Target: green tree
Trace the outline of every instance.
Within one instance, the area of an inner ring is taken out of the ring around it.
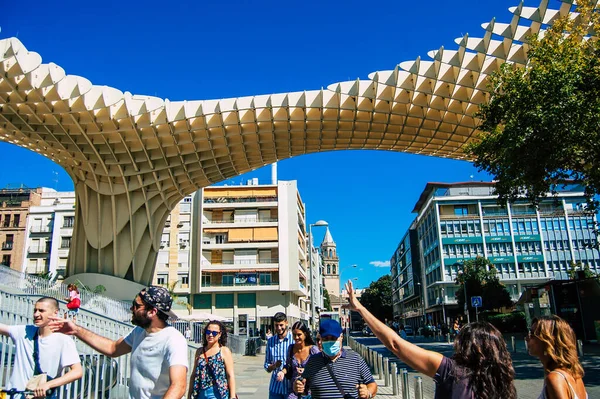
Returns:
[[[326,311],[332,311],[331,301],[330,298],[329,294],[327,290],[323,290],[324,309]]]
[[[477,296],[481,296],[483,304],[481,310],[497,310],[503,307],[509,307],[513,304],[509,293],[498,277],[496,268],[489,260],[483,257],[479,257],[466,261],[460,265],[461,269],[457,277],[456,282],[460,286],[455,295],[458,303],[459,309],[464,309],[465,301],[465,284],[466,286],[468,311],[472,320],[474,320],[475,308],[471,307],[470,297]]]
[[[600,275],[591,270],[588,264],[583,265],[580,261],[576,263],[571,261],[570,269],[568,271],[569,278],[572,280],[578,279],[579,277],[578,273],[582,271],[582,277],[585,279],[589,278],[600,277]]]
[[[489,85],[491,94],[487,102],[481,105],[479,114],[481,135],[467,147],[467,152],[474,157],[475,166],[493,175],[497,181],[495,188],[501,202],[512,201],[524,196],[536,204],[549,193],[554,193],[566,179],[575,180],[584,186],[590,212],[598,208],[598,201],[593,197],[600,193],[600,67],[600,42],[594,37],[589,40],[589,33],[600,32],[600,16],[595,1],[579,0],[577,8],[579,15],[575,18],[558,18],[542,37],[534,36],[528,38],[528,63],[524,66],[505,62],[498,72],[490,76]]]
[[[369,311],[381,321],[392,320],[393,316],[392,295],[392,280],[390,275],[385,275],[376,281],[372,282],[368,288],[364,290],[361,296],[360,301]]]

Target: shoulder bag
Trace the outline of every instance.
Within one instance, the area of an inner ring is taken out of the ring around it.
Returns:
[[[46,373],[41,370],[39,359],[39,346],[38,339],[39,337],[38,332],[39,330],[35,332],[33,339],[34,343],[33,359],[34,361],[34,374],[32,378],[28,380],[25,389],[28,390],[33,390],[37,389],[40,385],[44,384],[48,381],[53,379]],[[47,397],[52,398],[56,396],[52,394]],[[57,392],[53,389],[53,393]]]
[[[345,391],[339,382],[334,373],[332,367],[332,362],[328,360],[327,366],[326,366],[329,373],[339,391],[342,395],[344,399],[355,399],[352,395],[345,392]]]

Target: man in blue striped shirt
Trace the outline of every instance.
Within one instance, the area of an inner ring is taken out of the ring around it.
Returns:
[[[322,344],[322,352],[311,356],[306,365],[302,377],[295,381],[294,391],[301,394],[309,390],[313,399],[329,399],[352,398],[369,399],[374,398],[377,392],[377,385],[366,363],[356,352],[343,349],[342,344],[343,333],[339,322],[331,319],[323,319],[320,324],[319,333]]]
[[[266,371],[272,373],[269,388],[269,399],[286,399],[291,390],[290,381],[284,378],[279,381],[277,377],[278,372],[281,371],[286,364],[289,346],[294,343],[292,337],[292,333],[288,329],[288,324],[287,317],[283,312],[278,312],[273,316],[275,332],[275,335],[268,339],[266,349],[266,353],[264,367]]]

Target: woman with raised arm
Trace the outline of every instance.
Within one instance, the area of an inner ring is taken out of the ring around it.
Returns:
[[[436,384],[435,399],[449,398],[456,399],[515,399],[517,396],[514,384],[514,371],[511,358],[501,333],[493,326],[486,322],[471,323],[462,328],[454,342],[455,353],[452,358],[448,358],[437,352],[426,350],[403,339],[369,312],[355,297],[352,282],[348,281],[346,287],[349,297],[349,308],[358,312],[379,340],[402,361],[414,369],[433,378]]]
[[[544,368],[546,374],[543,389],[539,399],[586,399],[588,396],[583,383],[584,370],[578,358],[575,333],[566,321],[555,315],[539,317],[533,320],[531,328],[526,336],[529,354],[539,358]]]
[[[209,321],[204,330],[203,341],[203,346],[196,351],[194,368],[191,374],[188,396],[188,399],[231,399],[236,398],[236,386],[234,374],[233,357],[230,349],[226,346],[227,340],[227,332],[225,327],[220,321]]]

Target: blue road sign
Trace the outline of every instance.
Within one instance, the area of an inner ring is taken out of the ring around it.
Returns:
[[[471,299],[471,303],[472,307],[477,308],[482,307],[482,297],[480,296],[472,296]]]

